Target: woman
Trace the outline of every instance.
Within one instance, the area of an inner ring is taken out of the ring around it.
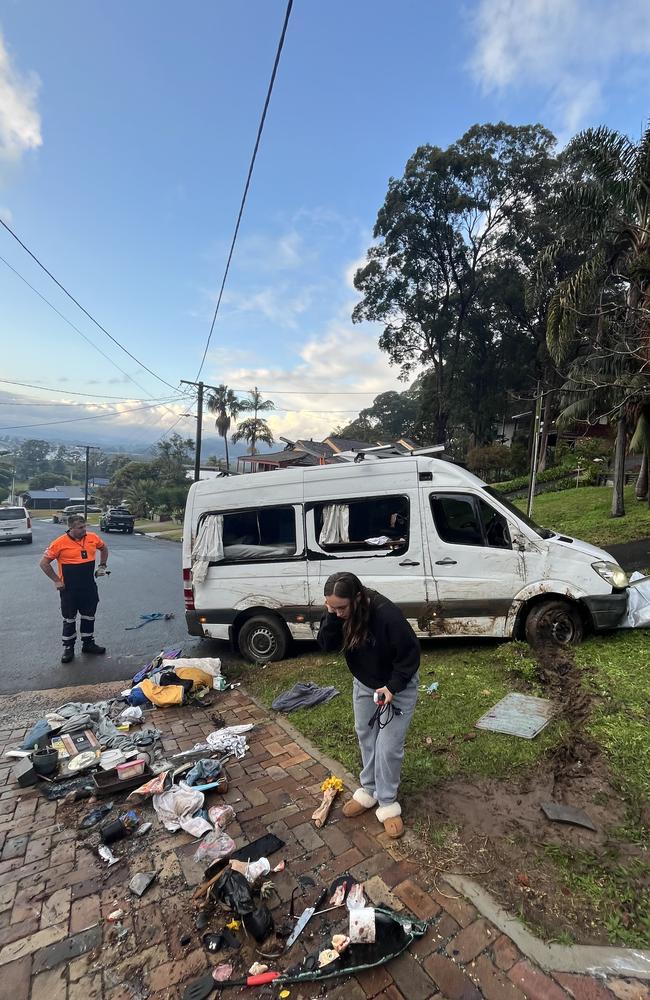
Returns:
[[[406,735],[417,701],[420,652],[418,640],[399,608],[379,593],[365,588],[356,576],[346,571],[329,576],[324,588],[326,612],[318,633],[318,644],[326,651],[344,651],[347,664],[354,677],[353,694],[355,725],[362,759],[360,786],[343,808],[344,816],[355,817],[378,805],[376,815],[390,837],[400,837],[404,832],[400,805],[397,798]]]

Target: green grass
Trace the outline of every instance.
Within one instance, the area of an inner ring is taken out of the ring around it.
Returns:
[[[181,541],[182,537],[182,526],[176,524],[172,521],[164,522],[155,522],[148,520],[136,520],[135,525],[135,531],[140,533],[149,534],[154,533],[157,535],[173,541]]]
[[[525,648],[515,644],[490,644],[458,647],[442,640],[439,648],[422,656],[421,682],[428,685],[434,680],[439,681],[439,698],[421,693],[407,739],[403,771],[403,787],[408,792],[417,794],[440,780],[456,776],[504,776],[530,767],[542,759],[549,748],[560,740],[561,723],[553,723],[535,740],[525,740],[474,729],[474,724],[482,714],[509,691],[528,689],[523,676],[513,679],[512,669],[533,669]],[[329,654],[297,658],[263,668],[245,667],[245,685],[268,706],[278,694],[300,680],[336,686],[342,694],[325,705],[292,712],[290,718],[296,727],[324,751],[338,760],[353,773],[359,769],[359,759],[352,713],[352,678],[342,657]]]
[[[602,547],[612,544],[637,540],[650,535],[650,509],[646,502],[636,502],[633,485],[625,488],[625,503],[626,515],[622,518],[610,518],[612,490],[606,487],[590,487],[543,494],[535,497],[533,519],[544,526]],[[526,511],[526,500],[514,501],[522,510]]]

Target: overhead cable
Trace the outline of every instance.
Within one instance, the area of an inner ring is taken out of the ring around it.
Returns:
[[[194,381],[199,379],[204,366],[221,302],[235,247],[257,155],[282,51],[293,4],[293,0],[288,0],[282,29],[276,53],[271,76],[259,125],[238,214],[221,284],[208,336],[199,368]]]
[[[163,402],[156,402],[143,406],[122,410],[114,410],[82,417],[69,418],[51,421],[10,426],[0,427],[0,432],[11,430],[15,430],[36,427],[43,427],[56,425],[66,423],[77,422],[100,419],[113,416],[121,416],[121,415],[155,408],[164,405],[164,403],[171,403],[180,401],[183,397],[178,396],[167,399]]]

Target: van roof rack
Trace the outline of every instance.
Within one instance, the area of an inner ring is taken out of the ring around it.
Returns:
[[[351,450],[337,454],[336,459],[340,461],[358,463],[368,459],[372,460],[393,457],[412,457],[441,454],[445,449],[445,445],[438,445],[417,449],[409,448],[405,445],[398,445],[391,444],[375,446],[357,450]]]

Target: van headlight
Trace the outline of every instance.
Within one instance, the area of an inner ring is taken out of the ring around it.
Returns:
[[[619,565],[613,562],[603,561],[599,561],[592,564],[592,567],[600,577],[616,589],[622,589],[628,587],[629,581],[627,574]]]

